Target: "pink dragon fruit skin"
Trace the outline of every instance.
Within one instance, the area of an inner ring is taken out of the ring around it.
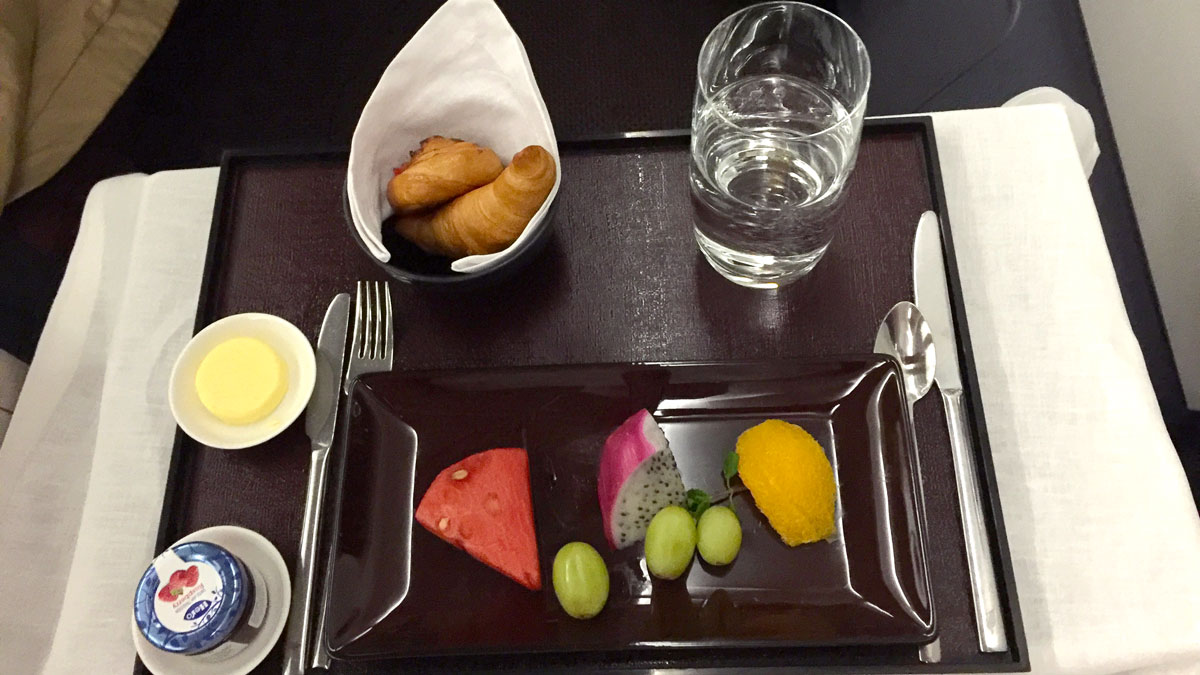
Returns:
[[[642,540],[650,521],[659,510],[671,504],[682,504],[685,499],[685,489],[674,458],[664,434],[649,412],[641,409],[625,421],[605,441],[598,476],[598,493],[605,534],[611,546],[620,549]]]

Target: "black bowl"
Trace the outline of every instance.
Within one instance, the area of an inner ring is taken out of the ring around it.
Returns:
[[[390,262],[381,262],[372,254],[355,227],[349,209],[347,184],[343,184],[343,216],[352,236],[365,253],[394,279],[403,283],[439,290],[470,290],[485,287],[507,279],[537,257],[549,240],[557,203],[552,202],[545,216],[546,222],[534,234],[518,244],[509,256],[497,265],[481,272],[460,273],[452,271],[450,267],[451,259],[443,256],[430,255],[396,233],[386,219],[382,227],[383,243],[392,254]]]

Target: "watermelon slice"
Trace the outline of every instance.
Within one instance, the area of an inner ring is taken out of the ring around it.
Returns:
[[[433,534],[531,590],[541,590],[540,570],[530,491],[527,451],[519,448],[502,448],[489,450],[472,455],[446,468],[436,477],[420,502],[415,515],[417,521]]]

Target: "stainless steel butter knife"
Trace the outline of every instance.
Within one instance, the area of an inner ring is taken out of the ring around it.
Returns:
[[[914,283],[916,304],[930,326],[937,351],[934,379],[942,397],[949,431],[980,649],[984,652],[1004,652],[1008,648],[989,539],[983,512],[980,480],[968,433],[969,426],[964,405],[961,373],[959,368],[956,335],[949,301],[942,243],[937,215],[927,210],[918,223],[914,252]]]
[[[346,338],[351,304],[349,294],[343,293],[334,297],[327,310],[317,342],[316,360],[317,370],[315,388],[306,410],[305,429],[312,442],[312,449],[303,523],[284,652],[283,674],[300,675],[304,672],[306,659],[312,639],[310,615],[313,602],[317,547],[322,509],[328,474],[328,461],[334,435],[345,360]]]

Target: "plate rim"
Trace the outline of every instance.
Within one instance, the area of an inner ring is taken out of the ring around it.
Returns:
[[[807,649],[840,648],[868,645],[923,645],[936,639],[939,634],[938,614],[931,584],[927,539],[926,507],[920,471],[919,452],[912,411],[903,392],[901,367],[894,357],[874,352],[856,352],[808,357],[776,357],[717,360],[694,359],[678,360],[584,362],[564,364],[554,363],[504,366],[462,366],[447,368],[398,369],[364,376],[353,385],[348,401],[365,394],[358,390],[372,391],[371,382],[390,379],[412,379],[483,374],[542,372],[557,370],[582,370],[626,367],[703,368],[723,368],[766,367],[777,365],[794,367],[845,364],[861,364],[864,372],[881,367],[888,369],[897,386],[904,448],[899,451],[907,455],[911,484],[910,497],[915,503],[917,530],[913,547],[920,557],[912,571],[926,588],[929,621],[926,631],[920,636],[896,636],[866,640],[852,637],[832,640],[754,639],[715,638],[696,640],[669,640],[636,642],[623,647],[565,647],[525,646],[518,649],[506,646],[458,647],[407,654],[393,651],[376,651],[348,654],[344,651],[364,636],[356,638],[330,654],[335,658],[355,662],[379,660],[469,657],[493,657],[503,655],[597,655],[644,650],[668,650],[693,651],[704,649],[734,650],[741,649]],[[776,378],[748,376],[744,381],[799,379],[798,375],[781,375]],[[342,433],[338,442],[341,453],[345,456],[350,434]],[[340,509],[343,483],[331,487]],[[333,569],[323,571],[326,579],[333,578]]]

